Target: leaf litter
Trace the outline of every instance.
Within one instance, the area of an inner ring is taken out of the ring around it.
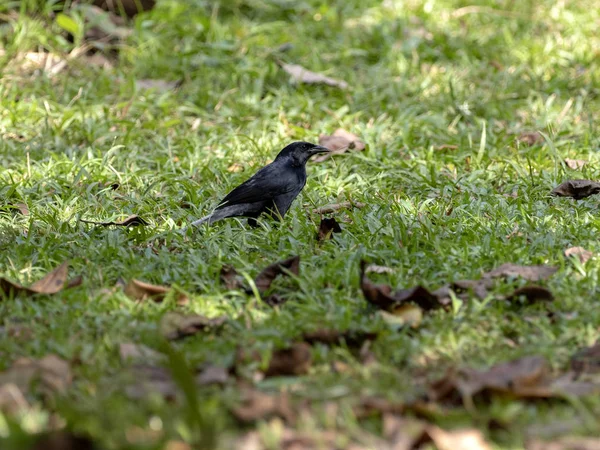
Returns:
[[[327,160],[333,155],[337,155],[342,154],[349,150],[361,151],[365,149],[365,143],[356,135],[341,128],[339,128],[331,135],[320,135],[318,144],[330,150],[330,152],[313,158],[313,162],[321,162]]]
[[[337,222],[335,218],[323,218],[321,220],[317,234],[317,240],[322,241],[327,240],[332,238],[333,233],[341,233],[342,229],[338,222]]]
[[[227,317],[222,316],[211,318],[196,314],[185,314],[174,312],[170,312],[165,314],[161,320],[160,325],[161,334],[168,340],[177,340],[197,334],[209,331],[217,331],[221,329],[227,321]]]
[[[578,179],[576,180],[569,180],[565,181],[551,191],[551,194],[560,197],[570,197],[579,200],[600,193],[600,182]]]
[[[576,258],[583,264],[590,260],[594,255],[594,253],[582,247],[577,246],[571,247],[564,251],[565,257],[569,258],[571,257]]]
[[[564,161],[567,166],[568,167],[574,170],[579,170],[583,168],[588,162],[589,161],[577,159],[572,159],[566,158]]]
[[[48,295],[55,294],[61,291],[65,288],[77,286],[81,284],[82,279],[78,277],[68,283],[68,272],[69,262],[65,261],[61,265],[41,279],[34,283],[30,287],[26,287],[11,281],[5,278],[0,278],[0,294],[7,296],[15,296],[21,294],[27,296],[31,296],[37,294],[44,294]]]
[[[132,279],[124,286],[124,292],[131,300],[142,301],[150,300],[159,303],[163,302],[172,289],[171,287],[151,284],[136,279]],[[176,303],[183,306],[189,302],[188,296],[181,292],[176,292]]]

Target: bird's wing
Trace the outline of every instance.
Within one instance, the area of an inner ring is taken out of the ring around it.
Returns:
[[[244,203],[248,203],[263,202],[271,200],[278,196],[294,190],[295,184],[288,175],[285,170],[278,170],[270,165],[259,170],[254,176],[231,191],[221,202],[217,208],[222,208],[228,206]]]

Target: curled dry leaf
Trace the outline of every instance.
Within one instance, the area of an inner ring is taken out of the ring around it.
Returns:
[[[7,296],[15,296],[19,294],[28,295],[26,296],[37,294],[54,294],[60,291],[64,288],[67,281],[68,273],[68,261],[64,261],[61,265],[41,279],[34,283],[29,287],[25,287],[10,281],[4,278],[0,278],[0,294]]]
[[[323,207],[313,209],[313,214],[327,214],[335,212],[342,209],[363,208],[366,204],[359,202],[353,202],[347,201],[343,202],[334,204],[330,204]]]
[[[553,294],[546,288],[541,286],[533,285],[528,285],[517,289],[505,298],[510,301],[516,301],[521,298],[525,298],[528,303],[533,303],[539,301],[550,301],[554,300]]]
[[[282,63],[281,66],[285,72],[287,72],[296,83],[313,84],[323,84],[344,89],[348,88],[348,84],[344,81],[328,77],[324,75],[310,71],[299,65],[295,64],[288,64]]]
[[[529,281],[539,281],[547,279],[555,273],[558,269],[557,267],[543,265],[529,266],[522,266],[510,263],[506,263],[491,271],[484,274],[484,278],[509,277],[520,277]]]
[[[276,277],[280,275],[287,275],[287,272],[297,276],[299,273],[300,256],[294,256],[285,260],[279,261],[266,267],[255,279],[255,284],[259,292],[262,293],[268,290]]]
[[[223,265],[220,271],[220,278],[221,282],[225,285],[226,289],[231,290],[246,289],[245,286],[244,280],[238,273],[234,267],[230,265]]]
[[[430,397],[434,400],[462,401],[471,404],[473,396],[482,396],[493,393],[508,394],[515,397],[525,399],[548,398],[558,398],[567,395],[576,396],[589,395],[600,391],[600,385],[577,381],[573,378],[573,374],[567,374],[554,379],[550,374],[548,362],[541,356],[528,356],[515,360],[498,364],[487,370],[463,369],[458,371],[452,370],[447,375],[430,386]]]
[[[566,257],[573,257],[578,258],[581,263],[584,264],[594,256],[593,252],[589,251],[582,247],[570,247],[564,251]]]
[[[339,224],[335,218],[323,218],[320,223],[317,235],[317,240],[320,241],[331,239],[333,233],[341,233],[342,230]]]
[[[170,292],[171,288],[169,287],[159,285],[155,285],[140,281],[141,280],[131,279],[124,288],[124,293],[133,300],[141,301],[150,300],[159,303],[165,300],[166,295]],[[181,293],[177,293],[176,301],[178,305],[187,304],[189,300],[185,294]]]
[[[167,339],[172,340],[181,339],[198,333],[221,328],[227,320],[226,316],[221,316],[213,318],[208,318],[204,316],[195,314],[185,314],[170,312],[163,316],[160,325],[161,334]]]
[[[480,431],[473,429],[460,429],[448,431],[442,429],[436,426],[418,420],[405,418],[390,414],[384,414],[383,421],[384,436],[390,442],[391,446],[394,450],[415,450],[422,447],[425,444],[432,442],[438,450],[491,450],[491,446],[485,439],[483,435]]]
[[[320,162],[325,160],[336,154],[342,154],[349,150],[361,151],[365,149],[365,144],[360,138],[352,133],[340,128],[335,131],[332,135],[321,135],[319,138],[319,144],[329,149],[331,152],[313,158],[313,162]]]
[[[582,168],[586,165],[588,161],[585,160],[573,159],[566,158],[564,161],[567,166],[568,167],[574,170],[578,170]]]
[[[567,180],[552,190],[551,194],[562,197],[571,197],[577,200],[581,199],[600,193],[600,183],[595,181],[587,180]]]
[[[111,221],[109,222],[103,222],[91,221],[80,219],[80,221],[84,223],[89,224],[100,226],[120,226],[125,227],[146,226],[150,224],[142,218],[137,215],[131,215],[122,221],[118,222]]]
[[[538,132],[527,132],[519,135],[517,138],[518,141],[528,146],[531,146],[545,142],[544,141],[544,139],[542,135]]]
[[[279,376],[293,376],[302,375],[308,372],[312,362],[312,357],[311,346],[304,342],[295,342],[291,346],[273,351],[268,366],[264,371],[264,377]],[[249,363],[260,363],[262,360],[260,353],[256,351],[249,351],[241,347],[236,353],[235,372],[240,373],[240,367]]]
[[[44,394],[56,393],[64,393],[72,381],[72,373],[69,364],[58,356],[50,354],[39,360],[27,358],[19,358],[5,371],[0,374],[0,386],[10,384],[14,384],[23,392],[28,392],[33,382]]]
[[[425,310],[429,310],[441,307],[437,297],[421,286],[401,290],[391,295],[391,288],[386,285],[372,283],[366,276],[366,262],[361,260],[360,269],[361,288],[366,299],[370,303],[382,309],[393,313],[394,309],[407,302],[412,302]]]
[[[295,414],[290,402],[289,397],[285,394],[269,395],[256,390],[246,390],[243,395],[241,404],[232,409],[232,413],[237,420],[244,423],[250,423],[272,417],[278,417],[289,423],[293,423],[295,419]]]

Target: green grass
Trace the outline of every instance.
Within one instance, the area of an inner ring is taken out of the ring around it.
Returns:
[[[414,398],[451,366],[483,367],[529,354],[543,354],[557,371],[567,368],[572,353],[600,337],[598,258],[582,266],[566,260],[562,251],[577,244],[598,253],[598,198],[579,201],[550,197],[549,190],[567,178],[599,178],[600,67],[598,61],[600,11],[593,0],[575,2],[480,0],[474,10],[463,1],[272,1],[193,2],[160,0],[154,11],[137,16],[114,69],[103,71],[74,58],[60,74],[24,73],[13,59],[29,51],[50,51],[65,56],[74,46],[52,19],[50,2],[34,14],[23,5],[17,14],[2,10],[0,104],[0,274],[23,284],[31,283],[68,258],[72,273],[84,275],[84,286],[55,295],[0,301],[0,370],[22,356],[41,357],[52,352],[72,362],[76,380],[66,394],[49,402],[32,395],[33,410],[22,416],[0,416],[0,434],[13,449],[26,448],[28,434],[47,430],[58,420],[92,436],[108,449],[160,449],[169,440],[195,441],[217,435],[222,448],[231,448],[231,440],[245,431],[227,411],[240,397],[235,382],[222,389],[204,388],[170,403],[156,397],[134,402],[125,395],[129,369],[119,361],[118,343],[133,342],[163,350],[157,324],[165,312],[177,309],[209,315],[227,314],[233,321],[220,335],[201,335],[173,344],[177,368],[205,363],[231,364],[238,345],[267,353],[292,341],[303,332],[323,327],[380,331],[373,348],[379,364],[365,367],[345,347],[315,347],[310,374],[289,380],[265,380],[257,385],[267,391],[288,390],[311,400],[314,415],[307,428],[335,428],[351,437],[363,429],[380,435],[379,420],[358,421],[349,408],[363,395],[379,395],[402,402]],[[398,288],[421,284],[434,289],[451,280],[477,277],[504,262],[557,265],[561,269],[547,283],[557,298],[551,305],[515,307],[501,301],[466,301],[458,311],[429,313],[418,330],[391,330],[367,305],[359,289],[359,259],[392,267],[394,274],[370,276]],[[281,225],[265,219],[257,230],[242,221],[228,220],[185,237],[176,230],[210,211],[217,201],[293,140],[317,141],[319,135],[341,127],[360,135],[368,145],[364,152],[346,154],[308,167],[309,182]],[[527,402],[496,399],[471,411],[457,407],[434,421],[444,427],[472,426],[481,429],[499,449],[522,449],[528,427],[577,417],[579,424],[570,433],[592,436],[600,430],[598,397],[573,401]],[[253,277],[269,263],[297,254],[301,256],[300,276],[288,286],[290,302],[275,310],[245,295],[227,293],[218,281],[221,265],[230,264]],[[174,285],[191,295],[190,305],[135,303],[119,291],[105,296],[100,290],[114,286],[119,278]],[[319,220],[312,208],[349,199],[368,206],[335,214],[344,230],[325,244],[314,240]],[[299,64],[350,83],[350,90],[292,84],[276,61]],[[78,220],[119,220],[137,213],[152,224],[142,229],[95,228]],[[183,82],[174,92],[136,90],[135,80],[151,78]],[[521,132],[539,130],[545,141],[529,148],[515,140]],[[32,330],[28,339],[10,338],[5,330],[15,322]],[[564,167],[563,158],[584,158],[590,163],[578,172]],[[352,371],[336,375],[328,365],[336,359],[350,363]],[[31,216],[14,215],[7,205],[27,203]],[[338,402],[342,412],[335,418],[325,414],[326,401]],[[131,438],[134,429],[146,430],[146,443]],[[491,419],[504,423],[504,429],[488,428]],[[241,173],[227,170],[234,162],[245,168]],[[286,53],[276,50],[287,42],[293,46]],[[437,150],[441,145],[457,145],[458,149]],[[269,425],[257,426],[268,435]]]

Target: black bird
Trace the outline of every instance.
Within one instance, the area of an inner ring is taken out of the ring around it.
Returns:
[[[284,217],[294,200],[304,187],[307,178],[305,165],[311,156],[320,153],[330,152],[327,148],[306,142],[294,142],[283,149],[277,156],[273,162],[262,168],[248,180],[237,187],[226,196],[211,214],[190,224],[196,226],[206,222],[210,224],[228,217],[248,217],[248,223],[252,226],[256,226],[256,218],[262,213],[267,213],[277,220]]]

